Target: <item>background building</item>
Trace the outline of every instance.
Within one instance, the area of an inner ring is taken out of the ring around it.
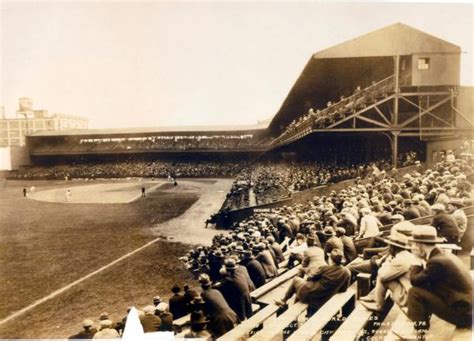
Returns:
[[[29,163],[29,157],[28,152],[25,146],[26,140],[26,135],[40,131],[58,131],[72,129],[88,129],[88,119],[78,116],[59,114],[55,113],[50,116],[47,110],[33,110],[33,101],[29,98],[19,98],[19,109],[17,110],[15,118],[6,118],[3,106],[0,110],[0,170],[6,170],[17,169],[20,164]]]
[[[25,146],[25,136],[34,132],[47,130],[54,131],[58,131],[72,129],[87,129],[88,125],[88,119],[78,116],[59,114],[55,114],[49,115],[48,110],[34,110],[31,98],[19,98],[19,109],[16,113],[16,118],[5,118],[4,113],[1,117],[0,122],[0,147],[15,146]]]

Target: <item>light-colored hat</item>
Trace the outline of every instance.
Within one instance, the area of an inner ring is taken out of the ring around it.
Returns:
[[[112,321],[109,319],[105,319],[107,320],[101,320],[100,323],[101,328],[110,327],[112,326]]]
[[[434,210],[443,211],[445,210],[445,206],[442,204],[438,204],[440,203],[436,204],[435,204],[431,206],[431,209]]]
[[[93,321],[89,319],[85,319],[82,324],[83,327],[89,327],[93,326]]]
[[[367,207],[363,207],[361,210],[361,213],[366,214],[367,214],[371,213],[371,209]]]
[[[416,225],[413,231],[412,236],[407,239],[411,242],[415,242],[427,244],[434,244],[441,243],[444,241],[442,238],[438,238],[436,229],[434,227],[427,225]]]
[[[405,219],[403,215],[399,214],[396,214],[392,216],[391,215],[390,220],[399,220],[404,221]]]
[[[145,313],[146,314],[154,314],[156,308],[152,305],[148,305],[144,307],[143,310]]]
[[[392,229],[390,234],[387,238],[383,238],[386,243],[400,248],[409,249],[408,244],[408,237],[402,234],[398,233],[394,230]]]
[[[167,311],[169,306],[168,305],[166,302],[161,302],[156,308],[156,310],[160,312],[164,312]]]

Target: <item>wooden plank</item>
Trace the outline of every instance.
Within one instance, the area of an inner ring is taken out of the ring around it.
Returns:
[[[258,302],[261,303],[267,304],[271,304],[275,303],[275,300],[281,300],[284,296],[292,282],[292,278],[291,280],[286,281],[264,295],[258,298]]]
[[[367,322],[372,315],[372,312],[368,310],[359,303],[356,303],[356,307],[350,315],[338,329],[330,339],[332,341],[340,341],[355,340],[364,327]]]
[[[261,309],[258,313],[252,316],[251,318],[244,321],[240,324],[227,333],[222,336],[217,340],[221,341],[227,341],[240,340],[248,338],[250,331],[257,327],[264,322],[273,315],[275,314],[279,307],[273,304],[268,304],[265,308]]]
[[[256,289],[250,293],[251,298],[255,300],[256,300],[279,285],[285,282],[294,277],[295,277],[298,272],[300,267],[298,266],[273,279],[264,285]]]
[[[301,314],[305,313],[307,308],[307,304],[299,302],[289,305],[288,310],[265,326],[261,331],[257,332],[254,336],[249,339],[259,341],[264,341],[283,340],[283,330],[299,317]]]
[[[324,304],[318,311],[286,340],[291,341],[310,340],[322,330],[326,325],[342,308],[348,301],[355,297],[356,289],[354,285],[353,285],[346,291],[335,295]],[[346,341],[350,339],[343,339]]]
[[[175,320],[173,320],[173,325],[178,327],[182,327],[189,323],[191,314],[189,314]]]

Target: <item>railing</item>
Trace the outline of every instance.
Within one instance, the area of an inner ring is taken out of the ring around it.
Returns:
[[[353,112],[358,108],[365,105],[369,102],[374,102],[379,98],[384,96],[394,89],[394,76],[392,75],[384,79],[356,92],[352,95],[339,101],[324,109],[316,113],[309,114],[300,122],[296,123],[293,129],[288,129],[273,141],[272,145],[275,146],[281,143],[286,139],[301,133],[309,132],[313,129],[318,128],[324,128],[331,119],[336,118],[344,118],[346,113],[350,111]],[[405,74],[400,78],[404,79],[409,75]]]

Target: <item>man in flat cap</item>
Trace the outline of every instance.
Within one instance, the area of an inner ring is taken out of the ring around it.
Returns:
[[[203,311],[209,319],[208,328],[214,338],[217,338],[232,330],[239,320],[237,315],[231,308],[220,291],[216,289],[212,288],[210,277],[206,274],[200,274],[199,280],[202,289],[201,296],[205,303],[203,309]]]

